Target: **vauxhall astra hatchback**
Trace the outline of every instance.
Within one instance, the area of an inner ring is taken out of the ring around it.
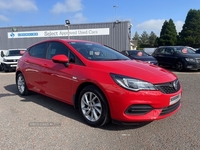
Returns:
[[[109,122],[130,124],[135,123],[148,122],[168,117],[174,114],[180,109],[181,105],[182,87],[176,75],[169,71],[155,65],[146,63],[141,61],[132,60],[118,52],[101,44],[83,40],[51,39],[36,44],[29,47],[23,56],[19,60],[16,72],[16,83],[19,94],[26,95],[31,91],[41,94],[66,103],[72,105],[81,112],[80,114],[88,125],[95,127],[102,126]]]

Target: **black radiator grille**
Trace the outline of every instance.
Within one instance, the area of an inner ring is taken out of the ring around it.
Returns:
[[[163,93],[168,94],[175,93],[180,90],[180,84],[178,80],[179,79],[175,80],[175,81],[162,84],[155,85],[157,88],[159,90]]]

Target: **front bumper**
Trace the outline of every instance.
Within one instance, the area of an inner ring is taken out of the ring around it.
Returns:
[[[165,94],[159,91],[141,91],[137,92],[127,91],[123,89],[120,89],[118,93],[117,90],[113,99],[113,95],[112,94],[112,99],[109,101],[111,117],[114,121],[118,121],[127,123],[146,122],[162,119],[170,116],[177,112],[181,107],[181,103],[180,99],[170,105],[170,99],[177,96],[178,95],[182,95],[182,87],[178,92],[171,94]],[[135,109],[137,111],[131,111]],[[134,106],[133,109],[130,107]]]
[[[2,66],[4,70],[15,70],[17,66],[17,63],[2,63]]]
[[[148,114],[148,116],[153,116],[151,117],[156,119],[149,119],[149,117],[146,117],[146,119],[142,119],[146,116],[143,116],[143,118],[136,119],[133,121],[121,121],[113,119],[112,118],[112,123],[122,125],[143,125],[143,124],[145,125],[155,120],[157,120],[165,118],[172,115],[178,111],[181,107],[182,105],[180,101],[178,102],[177,103],[173,105],[162,109],[162,111],[158,110],[155,110]],[[159,113],[159,117],[158,115]]]
[[[185,61],[185,68],[191,70],[196,70],[200,69],[200,60],[198,57],[197,59],[196,57],[195,62]]]
[[[192,70],[196,70],[200,69],[200,64],[196,64],[188,63],[186,65],[186,69]]]

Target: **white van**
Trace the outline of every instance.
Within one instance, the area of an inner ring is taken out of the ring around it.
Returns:
[[[0,56],[0,70],[1,72],[3,69],[1,63],[3,61],[3,57]],[[0,55],[3,53],[5,54],[7,50],[0,50]]]
[[[1,53],[0,65],[0,69],[5,71],[6,72],[10,71],[11,70],[15,70],[17,66],[18,61],[24,53],[26,49],[11,49],[7,50],[2,50]]]

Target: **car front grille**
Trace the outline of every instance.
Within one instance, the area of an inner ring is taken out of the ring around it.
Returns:
[[[178,101],[178,102],[168,107],[164,108],[163,109],[161,113],[160,112],[160,116],[168,114],[176,110],[180,105],[180,101]]]
[[[19,60],[16,59],[14,60],[6,60],[6,62],[17,62]]]
[[[159,91],[160,90],[162,93],[166,94],[170,94],[175,93],[180,90],[180,84],[178,80],[179,79],[175,80],[175,81],[162,84],[155,85]]]

